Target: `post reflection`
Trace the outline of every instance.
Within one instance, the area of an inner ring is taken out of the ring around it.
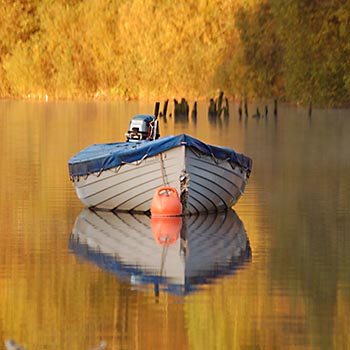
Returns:
[[[72,252],[106,271],[114,273],[119,279],[140,287],[153,285],[156,295],[163,291],[178,295],[183,295],[193,292],[223,276],[231,274],[251,260],[251,251],[249,241],[243,224],[234,210],[230,209],[220,213],[182,217],[151,218],[144,214],[136,215],[128,213],[119,213],[96,211],[84,209],[77,218],[70,238],[69,245]]]

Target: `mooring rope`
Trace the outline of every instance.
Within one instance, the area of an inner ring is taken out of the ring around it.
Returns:
[[[162,153],[160,153],[159,156],[160,161],[160,165],[162,177],[164,187],[169,186],[167,179],[167,177],[165,173],[164,162],[162,155]]]

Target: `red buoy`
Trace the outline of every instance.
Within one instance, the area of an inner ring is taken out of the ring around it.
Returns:
[[[151,225],[154,238],[159,245],[168,246],[176,242],[179,236],[181,230],[182,224],[182,217],[151,217]]]
[[[152,216],[180,216],[182,213],[182,207],[177,190],[172,187],[162,187],[157,189],[153,197],[151,205],[151,212]]]

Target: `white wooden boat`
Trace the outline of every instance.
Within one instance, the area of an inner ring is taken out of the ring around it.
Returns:
[[[69,242],[70,248],[73,253],[97,265],[104,270],[115,274],[120,279],[137,286],[153,285],[157,289],[179,294],[185,294],[198,289],[205,284],[211,283],[216,279],[225,275],[232,274],[251,259],[251,251],[248,238],[243,224],[233,209],[216,213],[195,215],[173,218],[166,217],[160,218],[154,223],[155,218],[140,214],[122,213],[84,209],[77,218]],[[168,241],[159,239],[164,232],[172,239]]]
[[[91,145],[74,156],[69,161],[70,178],[74,184],[78,198],[83,202],[86,207],[114,211],[141,212],[149,212],[152,199],[157,188],[164,186],[175,188],[180,196],[184,214],[207,213],[224,210],[231,207],[236,203],[243,193],[251,171],[252,163],[251,159],[242,154],[236,153],[233,149],[210,145],[188,135],[184,134],[159,138],[147,138],[146,131],[141,134],[142,126],[130,127],[127,142]],[[149,115],[141,115],[134,118],[138,123],[143,120],[153,118]]]

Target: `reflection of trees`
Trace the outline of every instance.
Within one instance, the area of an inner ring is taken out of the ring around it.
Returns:
[[[228,276],[198,293],[182,299],[163,293],[155,301],[153,291],[138,292],[135,286],[124,284],[111,275],[97,272],[91,264],[80,264],[75,257],[66,254],[68,237],[81,206],[69,181],[67,161],[72,154],[91,143],[117,140],[119,130],[122,136],[128,124],[129,116],[118,118],[126,111],[121,107],[102,104],[90,109],[67,103],[58,111],[50,104],[22,104],[16,101],[0,116],[0,142],[2,154],[0,185],[1,233],[0,324],[1,332],[13,336],[29,349],[41,344],[55,344],[57,348],[86,349],[102,335],[113,336],[111,348],[216,349],[273,348],[286,349],[293,344],[305,344],[315,348],[349,348],[349,298],[346,288],[350,281],[348,272],[350,243],[347,234],[350,223],[349,212],[350,184],[348,178],[350,169],[349,124],[336,116],[315,116],[311,127],[297,116],[284,119],[282,108],[276,131],[270,118],[267,124],[249,123],[246,128],[239,124],[236,117],[230,119],[230,133],[210,134],[207,141],[216,139],[225,145],[230,143],[254,159],[253,172],[244,196],[236,208],[246,228],[252,247],[252,262],[232,277]],[[206,132],[206,108],[204,108],[197,132]],[[137,107],[131,103],[131,108],[138,112]],[[269,253],[261,257],[257,252]]]
[[[81,209],[68,175],[67,161],[73,153],[104,135],[109,135],[112,141],[118,127],[114,112],[107,110],[104,104],[91,106],[87,104],[62,103],[59,108],[54,104],[26,103],[17,102],[4,102],[0,124],[7,127],[0,129],[0,143],[2,154],[0,184],[1,229],[0,294],[0,330],[3,335],[14,337],[27,348],[87,349],[99,343],[101,338],[108,340],[108,348],[125,348],[136,349],[142,347],[153,349],[186,349],[182,305],[170,302],[167,296],[161,295],[155,303],[153,291],[139,293],[131,286],[118,281],[113,275],[98,272],[88,264],[80,264],[76,257],[68,254],[68,240],[75,218]],[[96,107],[100,115],[96,119]],[[151,327],[156,327],[156,331],[152,331]],[[162,336],[155,337],[155,332]]]
[[[298,133],[296,129],[287,131],[279,145],[280,151],[284,155],[279,168],[276,169],[278,181],[271,188],[276,194],[271,209],[274,214],[272,220],[278,229],[272,242],[272,254],[271,263],[272,279],[282,284],[282,290],[286,289],[302,297],[309,318],[308,325],[314,334],[320,335],[319,341],[326,348],[332,348],[335,336],[338,342],[346,341],[347,335],[335,333],[336,321],[336,312],[344,306],[338,294],[340,284],[350,282],[349,276],[342,274],[344,266],[349,266],[350,260],[348,253],[349,245],[344,239],[345,232],[344,227],[349,226],[350,220],[348,215],[349,205],[344,199],[350,194],[350,185],[348,179],[350,165],[348,161],[350,154],[346,139],[346,132],[341,125],[335,125],[330,119],[323,124],[313,125],[313,128]],[[344,321],[349,322],[348,316]]]
[[[213,348],[219,344],[219,348],[287,349],[298,347],[304,348],[345,349],[349,346],[348,328],[350,324],[348,289],[350,279],[348,274],[350,242],[347,235],[350,224],[350,211],[348,174],[350,170],[349,124],[344,122],[334,114],[330,115],[320,113],[309,128],[308,120],[292,114],[285,119],[285,111],[282,107],[277,131],[271,126],[267,128],[250,124],[247,130],[241,127],[240,131],[249,133],[249,139],[245,139],[245,153],[253,157],[253,172],[244,197],[236,209],[245,224],[252,247],[252,263],[231,279],[226,279],[203,294],[201,298],[191,300],[186,306],[187,319],[190,326],[190,343],[194,349]]]

